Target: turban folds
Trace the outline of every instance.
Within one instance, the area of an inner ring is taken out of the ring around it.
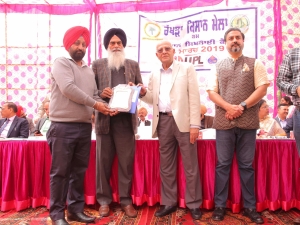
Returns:
[[[19,105],[17,107],[17,111],[16,115],[19,117],[21,117],[21,116],[23,112],[23,107]]]
[[[110,28],[112,29],[108,30],[104,36],[104,40],[103,40],[105,48],[106,49],[107,49],[110,41],[113,36],[116,35],[122,42],[123,47],[125,47],[127,42],[127,38],[125,33],[122,29],[118,28]]]
[[[86,43],[86,46],[89,46],[90,42],[90,33],[88,29],[84,27],[80,26],[76,26],[71,28],[66,31],[63,39],[63,43],[66,50],[68,51],[71,46],[72,45],[77,41],[80,36],[82,36],[84,39]]]

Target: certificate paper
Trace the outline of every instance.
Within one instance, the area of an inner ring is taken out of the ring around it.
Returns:
[[[109,106],[111,109],[115,109],[122,112],[128,112],[131,108],[132,97],[134,93],[134,91],[131,87],[127,85],[126,85],[123,84],[119,85],[114,88],[113,89],[113,95],[110,100],[109,105]]]

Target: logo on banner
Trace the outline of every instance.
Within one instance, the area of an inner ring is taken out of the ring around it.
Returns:
[[[159,36],[161,33],[161,26],[160,28],[159,24],[151,22],[147,22],[144,26],[144,34],[147,36],[142,38],[144,39],[157,40],[162,40],[162,38],[159,38]]]
[[[238,15],[237,15],[232,19],[230,25],[231,23],[231,27],[238,28],[245,34],[248,31],[250,23],[248,17],[246,15],[242,15],[240,14]]]

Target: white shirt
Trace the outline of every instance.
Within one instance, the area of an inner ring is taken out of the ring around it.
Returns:
[[[278,117],[278,118],[282,128],[284,128],[286,126],[287,122],[286,120],[281,120],[279,116]]]
[[[140,122],[139,126],[142,127],[140,126],[145,126],[145,121],[140,120]]]
[[[161,72],[160,85],[159,102],[158,107],[160,112],[171,112],[172,110],[170,100],[170,92],[172,85],[172,72],[173,64],[166,70],[165,71],[162,67],[160,70]]]

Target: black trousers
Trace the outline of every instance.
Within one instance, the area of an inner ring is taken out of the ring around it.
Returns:
[[[55,220],[61,219],[65,216],[64,212],[66,201],[68,205],[68,211],[74,213],[83,212],[85,202],[84,199],[84,190],[83,186],[85,173],[88,166],[89,160],[91,141],[91,134],[92,126],[88,123],[68,123],[52,122],[47,134],[47,139],[52,156],[52,162],[50,172],[50,219]]]

